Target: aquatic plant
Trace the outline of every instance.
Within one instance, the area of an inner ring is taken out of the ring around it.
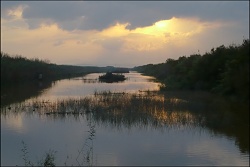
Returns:
[[[28,151],[27,146],[24,142],[23,140],[22,142],[23,148],[21,150],[23,153],[22,157],[24,157],[22,159],[24,160],[25,166],[34,166],[32,162],[28,160]]]
[[[56,151],[50,150],[49,151],[45,153],[45,158],[41,160],[40,161],[38,164],[39,166],[50,167],[54,167],[56,166],[55,161],[55,155]]]
[[[245,135],[249,134],[249,117],[244,117],[244,119],[235,116],[234,112],[230,112],[231,103],[215,98],[204,92],[196,93],[192,92],[192,97],[190,93],[176,92],[169,91],[164,94],[157,92],[148,91],[137,93],[132,93],[104,91],[101,92],[95,91],[95,94],[85,97],[62,99],[52,101],[44,100],[34,100],[15,104],[1,108],[2,117],[8,115],[9,112],[17,114],[23,111],[27,113],[39,113],[39,117],[45,117],[48,119],[66,119],[73,116],[76,120],[82,117],[91,122],[88,124],[89,130],[89,134],[80,150],[78,150],[78,156],[76,160],[78,165],[93,165],[93,157],[92,153],[93,149],[92,145],[95,137],[95,126],[108,126],[112,128],[125,128],[129,129],[133,127],[146,128],[155,128],[159,129],[164,128],[192,127],[205,127],[211,130],[215,134],[223,133],[230,137],[236,137],[237,144],[240,148],[242,152],[249,152],[249,145],[246,137],[237,136],[237,133],[243,129]],[[23,158],[26,166],[31,166],[34,164],[29,161],[28,155],[27,146],[24,146],[23,150]],[[46,162],[46,164],[53,164],[54,161],[52,152],[50,152],[39,162]],[[234,110],[241,110],[242,106],[232,104]]]
[[[7,112],[17,110],[16,107],[21,108],[26,112],[39,112],[41,116],[46,116],[50,119],[66,118],[72,114],[77,119],[78,116],[90,117],[98,124],[106,124],[109,126],[114,126],[118,127],[123,126],[129,128],[133,126],[138,126],[142,127],[149,126],[157,128],[167,126],[175,126],[186,125],[188,126],[196,123],[196,118],[188,111],[189,103],[185,100],[177,98],[169,98],[154,92],[149,91],[131,94],[123,92],[116,92],[105,91],[101,92],[97,92],[93,95],[85,97],[73,98],[52,101],[38,100],[33,100],[18,105],[8,106],[12,109],[4,108],[3,107],[2,112]]]
[[[43,158],[39,161],[38,161],[36,166],[53,167],[57,166],[55,164],[55,155],[56,151],[50,150],[49,151],[45,153],[45,158]],[[28,150],[26,143],[25,144],[23,140],[22,142],[23,148],[21,150],[23,154],[22,156],[25,164],[25,166],[35,166],[34,163],[29,160],[28,153],[29,153]]]

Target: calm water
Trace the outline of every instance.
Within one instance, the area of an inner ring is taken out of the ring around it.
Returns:
[[[1,165],[24,165],[22,148],[24,148],[23,141],[28,149],[27,158],[35,165],[44,157],[46,152],[54,151],[56,165],[64,166],[95,165],[228,165],[241,165],[249,166],[249,120],[245,118],[239,118],[230,111],[236,109],[243,113],[246,109],[212,97],[203,92],[170,92],[166,94],[151,93],[147,90],[158,90],[158,83],[153,82],[153,78],[141,75],[135,71],[124,75],[128,78],[125,82],[113,83],[100,83],[97,79],[100,74],[90,74],[84,77],[63,80],[52,83],[38,83],[37,90],[31,86],[16,88],[14,92],[7,91],[1,94],[1,99],[4,103],[1,108]],[[64,109],[59,106],[64,106],[67,111],[77,111],[79,114],[48,114],[53,110],[59,112]],[[120,92],[116,94],[97,94],[103,91]],[[25,91],[27,95],[23,97]]]

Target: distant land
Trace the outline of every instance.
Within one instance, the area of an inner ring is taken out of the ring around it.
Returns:
[[[93,66],[59,65],[51,63],[47,60],[32,59],[28,59],[22,56],[18,55],[10,55],[7,53],[1,52],[1,84],[10,84],[29,81],[44,80],[51,80],[51,81],[60,79],[76,77],[82,76],[91,73],[98,73],[103,72],[103,73],[107,72],[122,73],[128,72],[131,68],[119,67],[109,66],[103,67]]]

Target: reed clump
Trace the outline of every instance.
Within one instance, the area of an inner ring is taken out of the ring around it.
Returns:
[[[154,92],[150,92],[132,93],[103,91],[101,92],[95,92],[95,94],[87,97],[71,98],[52,101],[39,100],[35,100],[22,104],[20,108],[25,108],[25,112],[38,112],[43,115],[50,116],[54,118],[62,118],[66,117],[70,115],[79,116],[85,116],[90,117],[96,121],[94,122],[102,124],[105,123],[110,126],[125,126],[129,128],[133,126],[145,126],[149,125],[157,128],[164,126],[183,125],[181,124],[190,125],[196,122],[195,118],[192,114],[188,112],[188,101],[176,98],[167,98],[163,95],[158,94]]]

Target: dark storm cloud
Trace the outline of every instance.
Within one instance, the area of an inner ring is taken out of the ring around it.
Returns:
[[[116,22],[123,23],[129,22],[131,24],[128,28],[142,27],[151,25],[155,22],[161,20],[169,19],[173,17],[198,17],[202,20],[206,21],[219,20],[223,20],[227,21],[234,20],[238,20],[242,19],[245,22],[249,23],[248,11],[249,2],[239,1],[241,2],[233,1],[226,2],[222,1],[209,2],[203,1],[198,2],[180,1],[175,2],[171,1],[161,1],[153,2],[145,1],[135,2],[131,1],[125,2],[118,2],[112,1],[108,2],[94,1],[82,1],[84,2],[77,1],[73,2],[67,1],[53,1],[40,2],[32,1],[33,2],[24,1],[22,2],[0,2],[3,4],[2,8],[10,8],[21,4],[25,4],[29,6],[23,12],[23,16],[26,20],[31,28],[35,28],[39,26],[41,22],[49,23],[54,22],[58,24],[61,28],[69,30],[78,29],[95,29],[100,30],[116,23]]]
[[[29,6],[30,7],[23,11],[23,17],[27,19],[33,19],[50,18],[57,21],[63,21],[73,19],[77,16],[82,15],[83,15],[85,9],[83,7],[85,6],[79,5],[79,2],[68,2],[52,1],[42,2],[44,3],[34,1],[28,3]]]
[[[10,9],[19,5],[23,4],[25,2],[19,1],[1,1],[1,11],[5,9]]]

